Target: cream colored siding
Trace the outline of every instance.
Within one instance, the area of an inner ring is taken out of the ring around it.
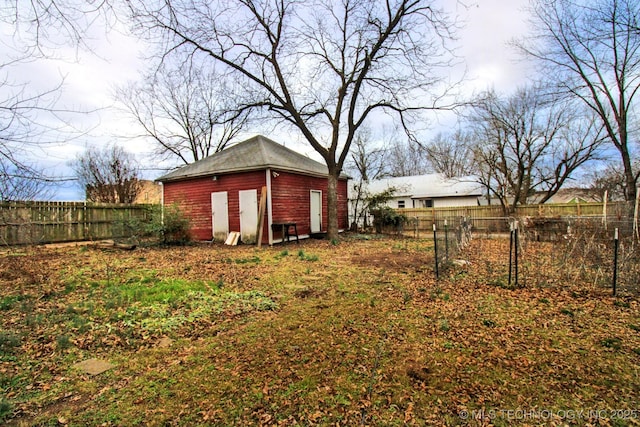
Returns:
[[[455,197],[438,199],[434,199],[434,207],[449,207],[472,206],[478,206],[478,196],[471,196],[469,197]]]

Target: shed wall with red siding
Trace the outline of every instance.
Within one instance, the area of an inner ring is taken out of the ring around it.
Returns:
[[[273,213],[272,217],[273,223],[286,222],[297,222],[298,234],[311,234],[311,220],[311,190],[317,190],[322,192],[322,215],[321,228],[323,232],[327,230],[328,220],[327,198],[328,186],[328,180],[323,178],[297,174],[277,170],[278,176],[271,179]],[[347,180],[342,179],[338,184],[338,225],[340,229],[345,229],[347,225]]]
[[[212,176],[164,183],[164,204],[169,205],[176,203],[180,208],[182,212],[190,221],[192,238],[196,240],[209,240],[213,239],[212,220],[211,193],[226,191],[228,199],[229,231],[240,231],[239,202],[239,191],[256,189],[260,198],[261,188],[266,185],[265,171],[254,171],[225,175],[218,175],[214,181]]]
[[[164,183],[164,205],[177,204],[185,216],[190,220],[192,237],[197,240],[209,240],[213,239],[212,220],[211,193],[226,191],[228,199],[229,231],[240,231],[239,198],[239,191],[256,189],[259,201],[262,187],[267,185],[265,170],[222,175],[217,175],[215,181],[212,176]],[[317,177],[277,170],[271,177],[271,206],[273,223],[288,222],[296,222],[299,235],[310,234],[310,203],[312,190],[322,191],[322,231],[326,231],[328,222],[327,196],[328,182],[326,178]],[[338,227],[346,230],[348,221],[347,202],[347,180],[341,179],[338,183]],[[268,212],[265,212],[262,243],[269,243],[269,235]],[[278,240],[281,236],[278,231],[273,237]]]

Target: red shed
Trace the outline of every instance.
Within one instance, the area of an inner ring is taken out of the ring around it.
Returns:
[[[263,136],[256,136],[206,158],[183,167],[161,177],[157,181],[163,182],[163,205],[177,204],[190,222],[192,235],[195,239],[224,241],[230,232],[240,232],[242,243],[253,243],[257,241],[260,205],[263,188],[265,189],[265,203],[262,244],[271,244],[283,241],[283,226],[293,235],[295,230],[300,238],[326,232],[328,220],[327,207],[328,170],[325,165],[287,148]],[[347,176],[341,175],[338,185],[338,223],[341,230],[347,228]]]

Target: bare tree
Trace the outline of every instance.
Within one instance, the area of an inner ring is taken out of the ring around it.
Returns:
[[[233,94],[216,75],[197,68],[190,63],[173,70],[168,68],[165,64],[142,84],[131,84],[118,90],[117,97],[144,132],[142,136],[150,138],[156,146],[155,153],[162,159],[176,159],[185,164],[199,160],[224,149],[245,127],[248,119],[245,112],[235,110],[231,102],[234,98]]]
[[[14,27],[14,37],[20,40],[22,48],[22,57],[31,58],[39,57],[56,56],[59,46],[72,46],[88,48],[86,33],[93,26],[106,24],[110,26],[116,22],[118,14],[114,12],[111,0],[92,0],[88,1],[68,0],[4,0],[0,6],[0,20]]]
[[[529,203],[536,192],[543,193],[537,202],[543,203],[553,196],[580,166],[593,159],[602,141],[599,128],[591,121],[583,125],[582,116],[557,98],[548,96],[541,92],[539,87],[527,87],[519,90],[509,98],[502,99],[492,91],[474,107],[471,119],[479,142],[474,151],[474,156],[480,170],[481,183],[499,200],[507,213],[512,212],[516,205]]]
[[[50,193],[50,179],[43,177],[42,172],[37,168],[22,162],[18,163],[4,159],[0,159],[0,201],[20,201],[40,199],[46,199]]]
[[[133,156],[121,147],[112,145],[102,149],[90,148],[80,155],[71,163],[80,184],[85,190],[87,201],[107,203],[133,203],[141,189],[138,166]]]
[[[463,131],[459,129],[452,134],[439,133],[428,143],[424,146],[424,150],[429,163],[432,170],[443,175],[448,178],[464,177],[475,174],[477,171],[473,156],[473,149],[475,141],[472,133]]]
[[[50,184],[55,179],[47,175],[31,161],[34,151],[38,149],[40,145],[48,142],[49,134],[60,130],[54,127],[39,124],[38,119],[56,117],[60,110],[55,107],[59,85],[47,91],[33,94],[28,91],[27,85],[12,83],[6,75],[0,82],[0,200],[32,200],[46,195]],[[11,63],[0,64],[0,73],[9,73]]]
[[[357,176],[357,180],[366,181],[378,179],[388,174],[387,169],[387,150],[383,143],[376,145],[373,138],[371,129],[368,127],[363,127],[354,140],[351,152],[345,168]]]
[[[608,200],[615,201],[625,201],[628,193],[626,186],[627,184],[624,172],[619,166],[619,162],[609,161],[605,163],[603,168],[596,168],[586,175],[589,182],[589,186],[590,194],[597,200],[603,201],[605,192],[607,193]],[[640,162],[635,158],[632,163],[636,169],[640,168]]]
[[[637,99],[640,88],[640,32],[637,25],[640,20],[640,0],[589,0],[582,2],[570,0],[537,0],[533,3],[532,12],[534,32],[530,38],[517,44],[526,54],[541,61],[550,77],[564,93],[574,96],[595,113],[605,130],[607,137],[620,154],[625,181],[626,199],[633,200],[640,171],[634,165],[632,159],[633,133],[637,132]]]
[[[13,29],[13,33],[3,46],[3,61],[0,65],[0,140],[0,200],[30,200],[49,196],[52,183],[68,179],[53,176],[45,171],[33,159],[36,152],[61,141],[75,139],[86,132],[72,128],[64,116],[71,114],[87,114],[85,112],[59,106],[59,94],[65,79],[46,90],[34,91],[29,83],[20,83],[12,69],[15,65],[51,56],[56,58],[60,46],[84,45],[83,33],[99,18],[110,16],[111,7],[106,0],[95,2],[80,2],[73,0],[34,0],[28,1],[6,0],[0,6],[0,21]]]
[[[129,4],[133,15],[143,30],[159,32],[166,53],[182,53],[197,59],[204,57],[245,88],[242,109],[261,111],[270,117],[287,123],[302,134],[306,140],[323,158],[328,168],[328,238],[337,238],[338,227],[337,204],[337,181],[358,130],[377,110],[393,113],[407,127],[426,109],[441,107],[442,95],[450,87],[436,71],[451,62],[444,47],[453,26],[432,2],[417,0],[392,0],[385,2],[354,0],[301,2],[283,0],[264,2],[237,0],[214,2],[200,0],[150,1],[130,0]]]
[[[349,210],[354,214],[351,223],[351,228],[355,231],[360,222],[364,220],[364,227],[367,228],[367,207],[365,201],[369,196],[367,185],[370,180],[374,180],[382,177],[386,175],[387,165],[387,159],[385,147],[375,147],[371,129],[363,126],[354,141],[350,158],[347,162],[345,169],[352,171],[352,186],[354,198],[351,201],[351,206]]]
[[[406,139],[396,139],[388,144],[387,153],[388,175],[394,177],[422,175],[430,172],[431,169],[424,146]]]

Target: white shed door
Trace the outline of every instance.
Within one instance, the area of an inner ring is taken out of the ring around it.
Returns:
[[[257,190],[253,189],[254,190],[244,190],[239,192],[240,227],[241,239],[243,243],[251,244],[256,243],[257,235],[256,237],[258,222],[258,213]]]
[[[213,239],[217,241],[225,241],[229,232],[228,200],[227,192],[216,192],[211,194],[212,218]]]
[[[322,222],[321,223],[322,213],[322,192],[315,190],[311,190],[310,195],[310,229],[311,233],[317,233],[321,232]]]

